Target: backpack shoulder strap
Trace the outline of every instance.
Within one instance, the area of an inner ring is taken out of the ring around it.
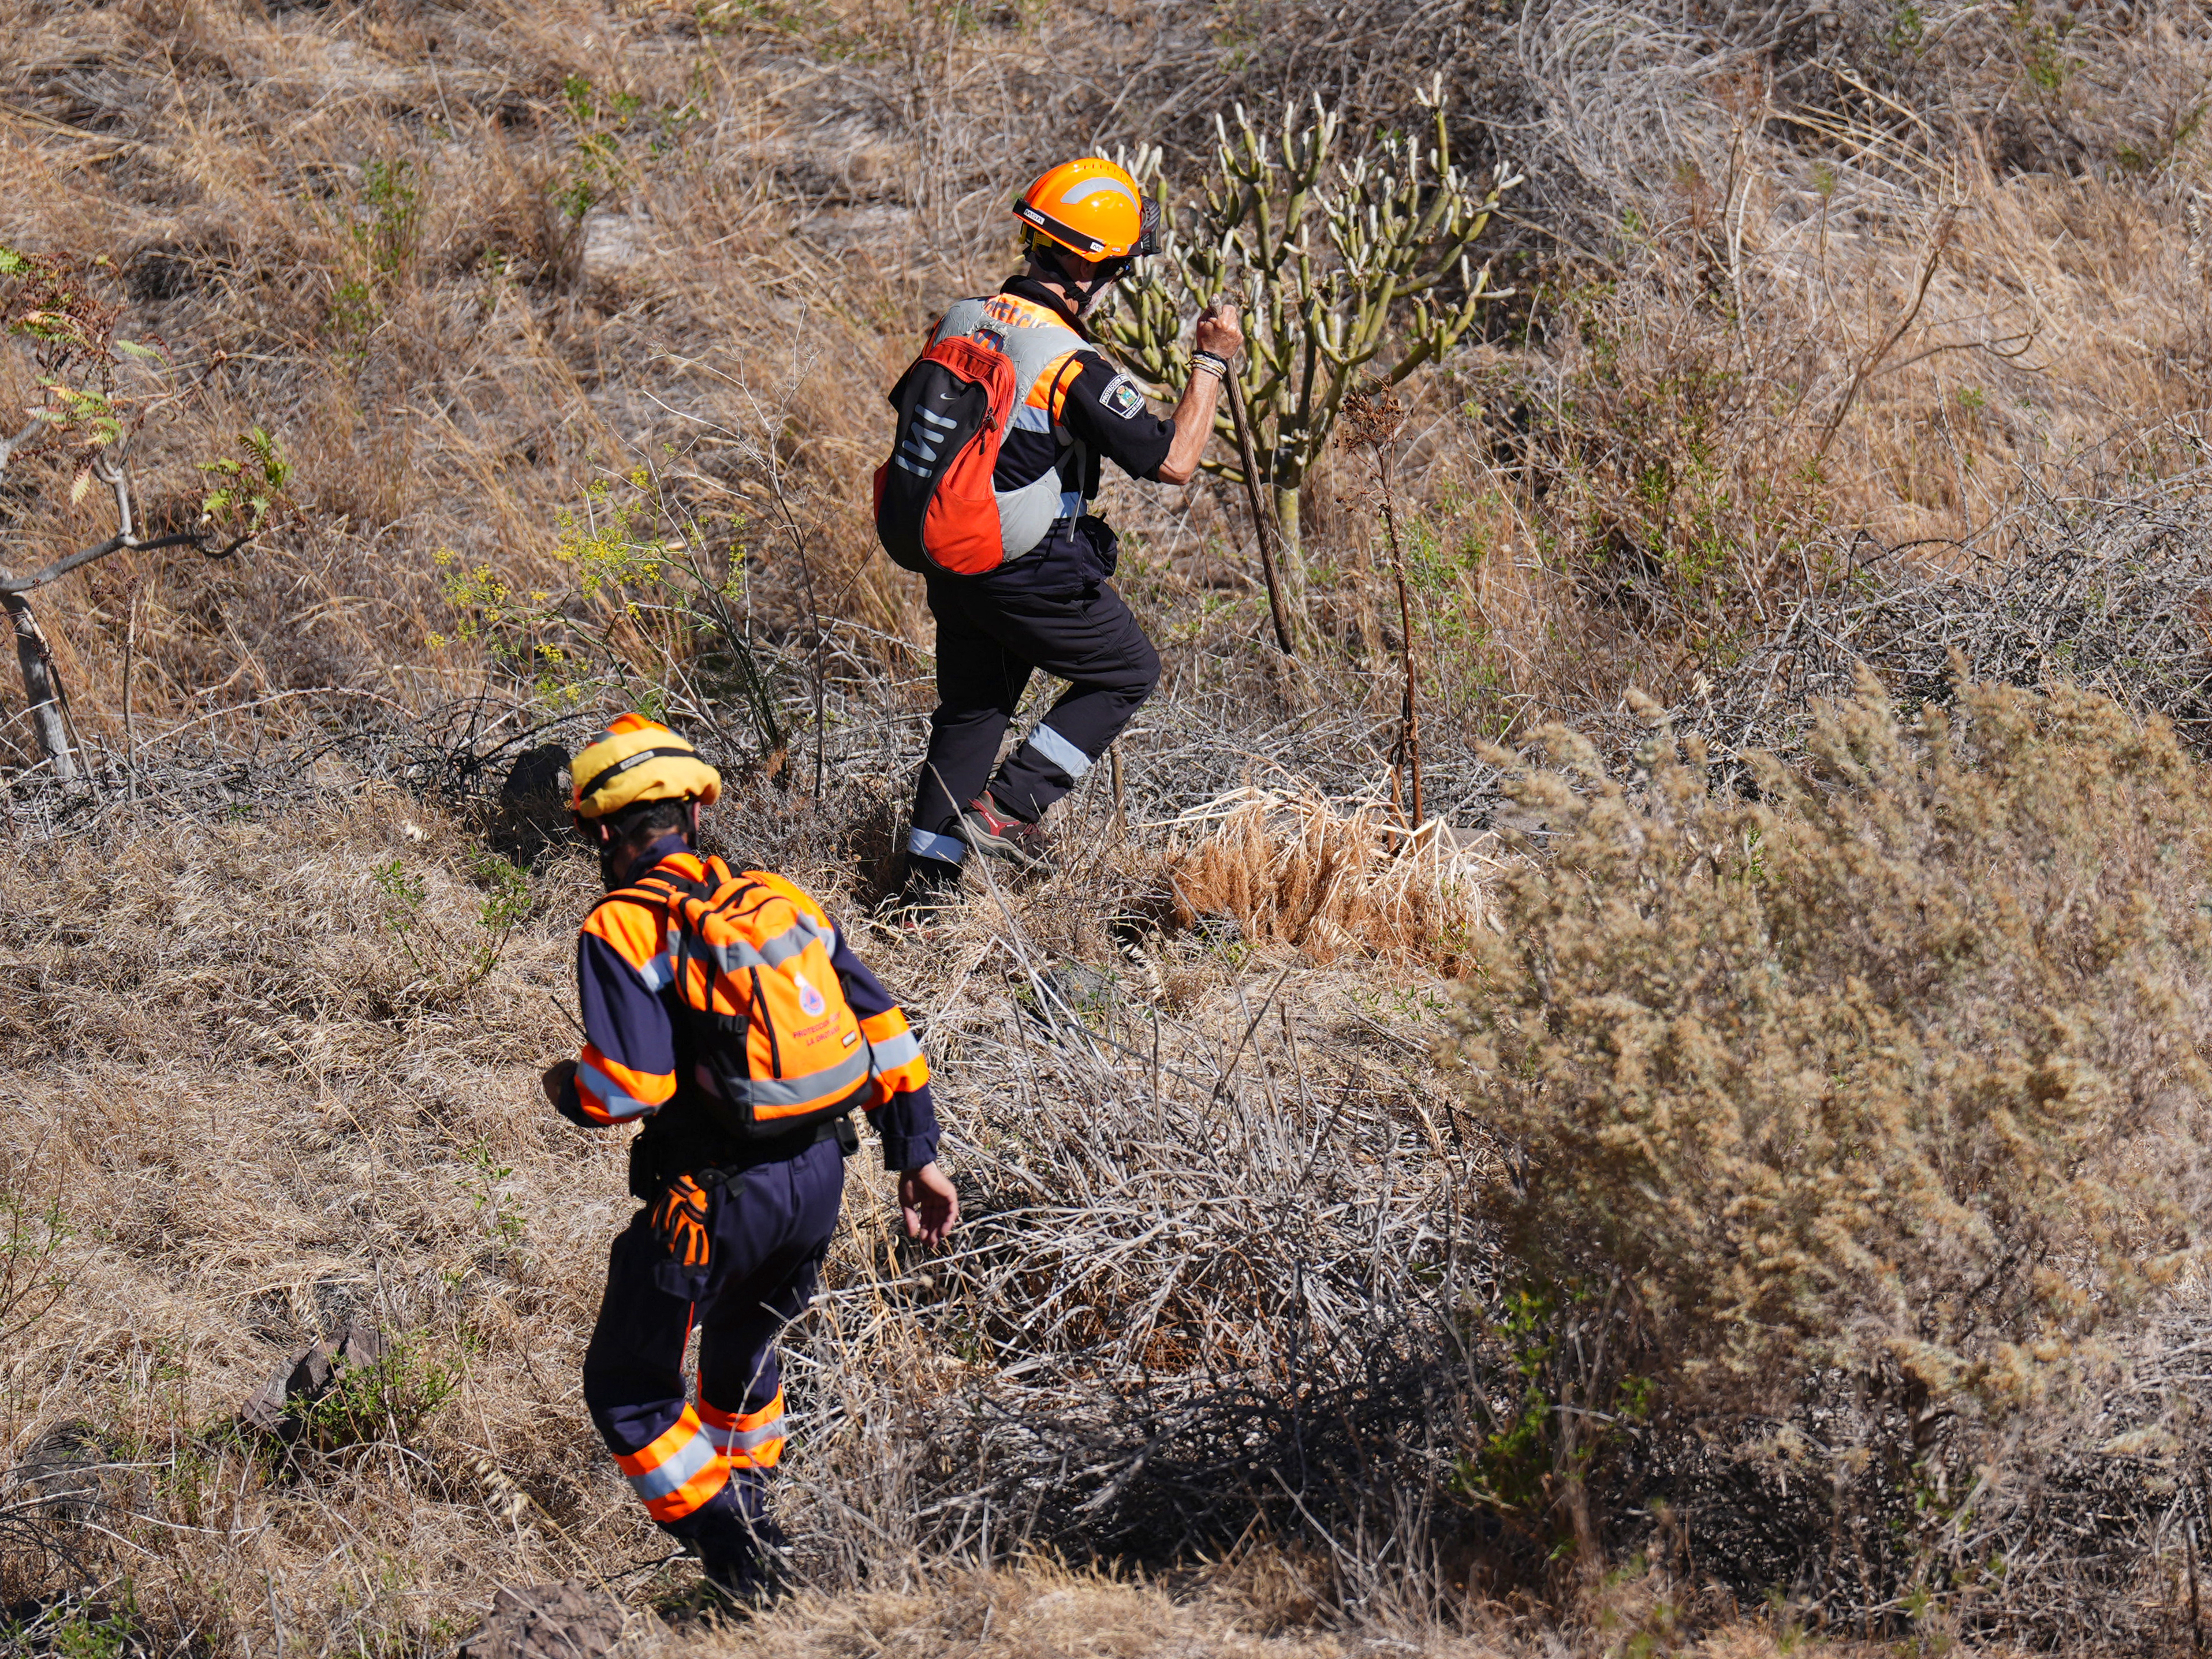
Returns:
[[[987,301],[981,298],[967,298],[957,301],[944,313],[928,342],[933,345],[945,340],[968,336],[983,318]]]

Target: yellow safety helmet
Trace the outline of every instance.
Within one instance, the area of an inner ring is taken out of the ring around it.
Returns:
[[[1011,204],[1013,215],[1029,227],[1031,238],[1042,237],[1092,261],[1120,263],[1158,251],[1158,209],[1145,203],[1140,185],[1127,170],[1109,160],[1093,156],[1061,163],[1040,176]]]
[[[700,760],[692,744],[670,729],[636,712],[622,714],[571,762],[572,789],[569,803],[575,814],[586,819],[602,818],[641,801],[693,799],[711,806],[721,792],[719,772]]]

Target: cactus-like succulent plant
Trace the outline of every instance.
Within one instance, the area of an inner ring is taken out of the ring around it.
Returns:
[[[1180,385],[1188,370],[1182,323],[1197,310],[1223,299],[1243,305],[1247,352],[1238,367],[1263,475],[1288,547],[1297,546],[1299,488],[1328,444],[1343,397],[1363,373],[1394,384],[1448,352],[1473,324],[1489,289],[1490,266],[1471,258],[1503,192],[1520,181],[1496,173],[1480,181],[1453,163],[1440,78],[1421,100],[1433,123],[1427,136],[1383,136],[1349,159],[1338,156],[1341,119],[1318,100],[1285,108],[1278,127],[1262,131],[1238,105],[1232,124],[1217,116],[1217,155],[1194,203],[1163,198],[1164,252],[1144,278],[1128,283],[1103,327],[1134,368],[1164,389]],[[1160,154],[1149,148],[1123,160],[1150,187],[1160,174]],[[1242,481],[1237,463],[1209,461],[1207,469]],[[1225,407],[1217,428],[1233,439]]]

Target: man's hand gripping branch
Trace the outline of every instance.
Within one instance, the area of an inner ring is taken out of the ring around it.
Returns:
[[[1161,482],[1177,486],[1188,483],[1196,475],[1212,428],[1223,376],[1244,342],[1237,306],[1224,304],[1208,307],[1200,316],[1194,330],[1194,370],[1172,415],[1175,433],[1167,457],[1158,466],[1157,475]]]

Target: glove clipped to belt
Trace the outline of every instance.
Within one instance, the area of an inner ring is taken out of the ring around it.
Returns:
[[[704,1268],[709,1260],[709,1194],[688,1173],[678,1177],[665,1188],[652,1211],[649,1223],[653,1234],[672,1262],[684,1268]]]

